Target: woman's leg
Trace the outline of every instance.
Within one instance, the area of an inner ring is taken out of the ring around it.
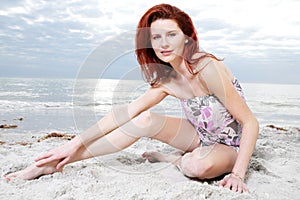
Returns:
[[[136,118],[129,122],[123,126],[113,131],[99,139],[81,148],[80,151],[74,159],[69,162],[70,163],[77,161],[109,154],[117,152],[122,150],[128,147],[137,141],[139,138],[144,137],[155,139],[168,144],[182,151],[191,151],[199,146],[199,138],[194,128],[187,120],[175,117],[165,116],[158,114],[148,112],[144,112]]]
[[[220,144],[216,144],[212,146],[203,147],[199,147],[193,150],[192,152],[184,154],[183,156],[179,154],[163,154],[156,152],[148,152],[143,155],[150,161],[154,160],[155,161],[167,162],[171,162],[181,170],[183,174],[187,176],[192,178],[207,179],[216,177],[231,171],[234,165],[237,156],[237,152],[230,147],[226,145]]]
[[[123,126],[96,140],[81,148],[74,158],[68,162],[69,163],[97,156],[105,155],[119,151],[131,145],[142,137],[147,137],[156,139],[169,144],[183,151],[191,151],[197,147],[199,143],[199,139],[195,130],[187,120],[173,117],[164,116],[148,112],[145,112]],[[10,178],[33,179],[41,175],[57,172],[55,168],[57,161],[38,168],[34,164],[25,169],[5,176],[8,181]]]
[[[205,147],[200,147],[196,148],[193,152],[185,154],[181,159],[180,167],[183,173],[188,176],[197,178],[202,179],[207,179],[216,177],[221,175],[225,173],[231,172],[236,160],[237,156],[237,152],[230,147],[226,145],[222,144],[214,144],[216,145]]]

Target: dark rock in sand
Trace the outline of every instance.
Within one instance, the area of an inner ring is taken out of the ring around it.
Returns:
[[[0,128],[7,129],[13,128],[17,128],[19,126],[15,125],[11,125],[3,124],[5,125],[0,125]]]
[[[267,125],[267,127],[274,129],[283,131],[287,131],[287,129],[280,127],[278,127],[274,125]]]
[[[23,121],[24,118],[22,117],[17,118],[13,119],[16,120]]]
[[[67,140],[69,140],[73,139],[76,135],[75,135],[60,133],[53,132],[48,134],[47,135],[42,137],[43,138],[38,139],[38,142],[42,142],[40,141],[47,139],[55,137],[53,138],[59,138]]]

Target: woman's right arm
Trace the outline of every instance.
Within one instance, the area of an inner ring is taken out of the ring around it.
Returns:
[[[102,137],[112,131],[116,129],[129,121],[144,111],[145,111],[157,104],[165,98],[167,94],[162,87],[151,87],[141,96],[127,105],[123,106],[118,106],[114,108],[106,115],[99,121],[84,132],[82,134],[78,135],[68,143],[62,146],[58,147],[39,157],[34,161],[38,162],[35,164],[39,167],[56,160],[59,161],[57,168],[58,170],[71,160],[79,149],[81,147],[97,139]]]

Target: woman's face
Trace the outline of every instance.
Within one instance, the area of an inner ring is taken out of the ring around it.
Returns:
[[[185,44],[186,38],[184,34],[180,28],[179,27],[176,21],[169,19],[159,19],[153,22],[152,22],[150,27],[151,35],[150,34],[152,47],[153,48],[158,58],[165,62],[170,63],[178,59],[182,59],[182,56]]]

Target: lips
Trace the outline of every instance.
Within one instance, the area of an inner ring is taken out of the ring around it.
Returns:
[[[164,51],[161,51],[161,53],[163,56],[167,56],[171,55],[173,51],[171,50],[166,51],[168,50]]]

